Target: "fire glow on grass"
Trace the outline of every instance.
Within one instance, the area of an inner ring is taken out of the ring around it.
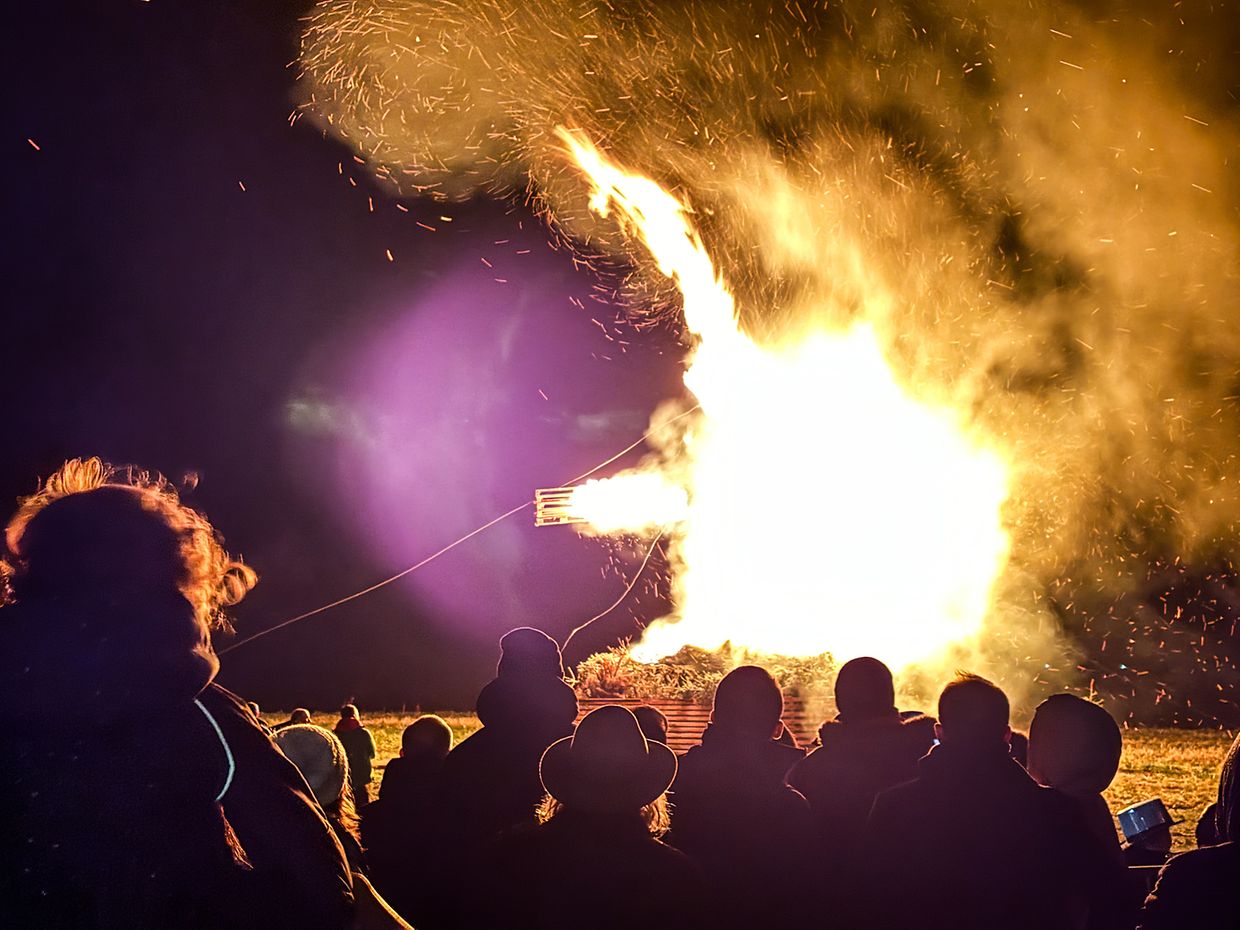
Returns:
[[[590,208],[604,217],[614,208],[682,293],[686,328],[697,338],[683,379],[701,407],[657,463],[578,487],[567,504],[571,514],[599,534],[665,531],[670,539],[673,614],[649,625],[632,654],[643,661],[657,660],[688,644],[713,650],[727,641],[754,652],[785,655],[832,653],[839,662],[864,653],[879,656],[897,669],[934,658],[952,645],[973,641],[982,630],[995,581],[1006,563],[1009,540],[1000,516],[1010,483],[1004,458],[968,431],[958,413],[914,399],[896,380],[872,329],[863,323],[839,332],[818,331],[781,347],[758,346],[739,330],[734,302],[680,202],[651,179],[623,171],[577,133],[559,130],[565,145],[593,185]]]

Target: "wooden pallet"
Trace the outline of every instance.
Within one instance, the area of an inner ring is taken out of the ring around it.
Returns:
[[[579,698],[579,718],[593,710],[604,705],[613,704],[633,708],[644,704],[655,707],[668,718],[668,746],[679,754],[700,743],[702,734],[710,718],[710,706],[686,700],[656,700],[644,701],[620,698]],[[804,702],[799,698],[791,696],[785,698],[784,722],[801,747],[807,747],[815,738],[821,721],[808,719]]]

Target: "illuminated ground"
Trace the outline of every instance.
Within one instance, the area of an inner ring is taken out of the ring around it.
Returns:
[[[1173,829],[1177,850],[1194,847],[1193,827],[1200,812],[1216,795],[1219,766],[1237,731],[1152,729],[1125,730],[1125,747],[1119,775],[1106,796],[1115,812],[1129,804],[1155,797],[1162,797],[1175,818],[1186,821]],[[378,770],[399,752],[401,730],[417,716],[413,713],[363,713],[364,720],[374,734],[379,751]],[[458,742],[480,725],[472,714],[440,712],[452,727]],[[334,714],[315,712],[315,723],[330,726],[334,721]],[[264,715],[270,722],[287,719],[287,712],[269,712]]]

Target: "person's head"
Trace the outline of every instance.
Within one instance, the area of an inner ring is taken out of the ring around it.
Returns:
[[[312,722],[310,712],[304,708],[296,708],[291,713],[289,722],[292,724],[308,724]]]
[[[1111,783],[1118,771],[1122,749],[1122,736],[1118,725],[1106,710],[1100,706],[1070,694],[1057,694],[1046,699],[1037,708],[1030,726],[1028,754],[1028,771],[1039,783],[1078,796],[1102,794]]]
[[[668,733],[668,719],[660,710],[650,705],[640,705],[631,709],[646,739],[666,744]]]
[[[360,720],[358,709],[354,704],[349,703],[341,706],[339,713],[341,720]]]
[[[721,680],[715,692],[711,717],[712,724],[743,735],[762,738],[777,738],[782,732],[783,695],[778,684],[770,673],[758,666],[739,666]]]
[[[429,714],[421,716],[405,728],[402,734],[401,756],[405,758],[432,760],[443,760],[452,748],[453,734],[449,725],[437,715]]]
[[[646,740],[634,715],[626,708],[616,705],[605,705],[589,713],[578,725],[573,735],[554,742],[543,754],[540,763],[540,779],[551,801],[543,805],[541,815],[544,819],[554,815],[560,808],[599,814],[642,814],[653,832],[663,832],[667,826],[666,792],[675,777],[677,766],[676,756],[665,744]]]
[[[848,722],[896,715],[893,675],[890,670],[883,662],[871,657],[859,657],[846,662],[838,672],[835,685],[835,701],[840,718]]]
[[[1240,735],[1231,745],[1223,765],[1220,776],[1216,813],[1216,825],[1219,842],[1240,842]]]
[[[299,724],[286,727],[275,732],[273,740],[286,757],[295,764],[305,779],[315,799],[327,814],[336,819],[352,832],[356,832],[356,812],[348,775],[348,761],[343,745],[332,732],[312,724]]]
[[[500,639],[501,656],[497,668],[497,676],[544,676],[562,679],[564,672],[559,645],[547,634],[534,628],[522,627],[510,631]]]
[[[961,672],[940,694],[938,705],[938,721],[935,726],[936,737],[944,744],[968,750],[984,750],[1006,746],[1010,736],[1009,718],[1010,708],[1008,700],[1003,691],[987,679],[973,674]]]
[[[135,469],[119,469],[96,458],[69,460],[32,495],[22,500],[6,528],[5,541],[9,555],[0,567],[14,600],[25,601],[52,598],[82,599],[131,607],[174,597],[187,601],[204,630],[227,627],[223,609],[239,602],[258,580],[252,569],[227,554],[217,533],[203,515],[180,502],[176,489],[162,477]]]

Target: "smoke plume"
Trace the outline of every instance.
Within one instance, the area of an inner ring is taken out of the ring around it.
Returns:
[[[1016,480],[1005,518],[1013,539],[1010,564],[997,592],[991,666],[1009,663],[1008,681],[1071,682],[1104,693],[1121,716],[1175,720],[1237,719],[1231,572],[1240,506],[1240,316],[1237,312],[1238,16],[1225,4],[974,2],[686,2],[326,0],[307,19],[302,44],[301,106],[347,143],[398,193],[449,200],[481,195],[530,199],[652,326],[675,318],[676,294],[616,225],[588,213],[581,179],[565,158],[555,127],[578,128],[619,163],[650,176],[692,206],[704,241],[736,295],[745,328],[757,341],[788,339],[809,328],[867,319],[881,336],[889,362],[914,393],[958,408],[1011,453]]]

